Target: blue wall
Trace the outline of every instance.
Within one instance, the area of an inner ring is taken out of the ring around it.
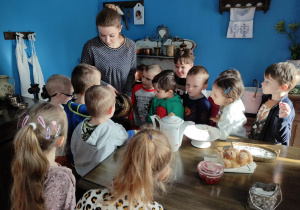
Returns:
[[[231,68],[239,69],[246,86],[252,85],[252,81],[255,77],[262,83],[264,71],[270,64],[291,59],[288,48],[289,42],[282,34],[275,34],[274,25],[283,18],[288,23],[300,21],[299,13],[300,9],[300,0],[272,0],[270,8],[267,12],[257,11],[254,17],[254,31],[252,39],[227,39],[226,36],[230,13],[225,11],[222,15],[218,12],[219,0],[191,0],[187,1],[159,0],[144,0],[145,6],[145,25],[133,25],[133,19],[129,25],[128,32],[124,27],[122,31],[124,35],[134,40],[154,35],[155,28],[162,24],[168,26],[172,35],[194,40],[198,45],[194,52],[196,57],[194,65],[204,65],[210,73],[209,90],[213,81],[221,71]],[[33,31],[37,34],[35,46],[45,80],[53,74],[58,73],[70,76],[73,69],[80,61],[82,47],[87,40],[97,35],[97,29],[95,25],[95,19],[97,14],[102,8],[103,1],[90,0],[86,1],[78,0],[53,0],[49,1],[31,0],[25,1],[19,0],[1,1],[0,6],[0,31]],[[8,75],[14,77],[16,81],[16,92],[19,93],[19,79],[14,52],[15,41],[5,40],[3,34],[0,38],[0,75]]]

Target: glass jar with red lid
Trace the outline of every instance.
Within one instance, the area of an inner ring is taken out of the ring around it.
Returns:
[[[219,163],[214,162],[210,161],[202,161],[197,165],[197,169],[201,178],[207,183],[210,184],[215,184],[219,182],[221,177],[224,173],[224,169],[222,165]]]

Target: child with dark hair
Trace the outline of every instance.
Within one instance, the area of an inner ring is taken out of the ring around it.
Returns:
[[[129,120],[132,120],[134,126],[139,127],[142,125],[147,123],[147,118],[151,102],[151,101],[155,96],[154,92],[155,90],[153,86],[152,81],[155,76],[162,71],[160,66],[155,64],[152,64],[147,66],[143,72],[142,80],[142,84],[138,84],[134,86],[131,100],[133,105],[133,110],[130,116],[129,115]]]
[[[175,93],[177,93],[182,99],[183,97],[183,96],[186,92],[186,77],[189,70],[193,67],[194,63],[194,58],[195,58],[192,50],[188,48],[181,49],[179,48],[177,49],[176,49],[174,57],[175,70],[176,76],[176,84]]]
[[[262,102],[257,114],[256,119],[253,126],[251,131],[250,138],[273,143],[286,145],[288,146],[291,135],[292,123],[294,119],[295,115],[295,111],[292,103],[288,97],[288,92],[298,83],[299,79],[299,73],[297,69],[293,64],[286,62],[280,62],[282,63],[271,64],[266,70],[264,74],[264,81],[262,84],[262,90],[265,95],[262,96]]]
[[[91,87],[86,91],[85,98],[86,106],[87,110],[91,116],[91,118],[87,118],[77,126],[73,133],[71,141],[71,150],[74,158],[74,162],[76,171],[80,176],[84,176],[86,174],[111,154],[117,147],[122,145],[125,141],[133,136],[137,131],[131,130],[126,132],[125,128],[121,125],[113,122],[110,118],[114,115],[116,98],[112,89],[106,86],[95,85]]]
[[[184,114],[184,121],[192,121],[196,124],[209,124],[209,120],[211,115],[211,107],[210,103],[201,91],[206,90],[208,81],[209,75],[206,69],[202,66],[193,66],[189,71],[187,75],[186,82],[186,88],[187,94],[185,94],[183,98]]]
[[[141,64],[138,66],[137,67],[135,75],[135,80],[134,85],[138,84],[142,84],[142,81],[143,71],[145,71],[147,67],[147,65],[143,64]]]
[[[247,120],[244,114],[245,110],[244,104],[240,98],[241,98],[244,88],[244,86],[241,78],[236,76],[232,74],[225,74],[220,76],[215,80],[212,88],[212,92],[211,96],[214,101],[214,103],[220,106],[220,114],[216,116],[213,120],[217,122],[217,126],[220,130],[221,134],[220,140],[226,140],[229,135],[237,136],[247,138],[246,134],[246,130],[244,126]]]
[[[171,70],[165,70],[160,73],[156,75],[152,81],[152,83],[155,89],[155,96],[153,100],[152,101],[150,109],[148,116],[148,122],[152,122],[151,118],[149,117],[155,114],[161,118],[168,116],[169,113],[173,113],[177,116],[183,119],[184,117],[184,109],[181,100],[180,96],[174,92],[176,85],[175,73]]]

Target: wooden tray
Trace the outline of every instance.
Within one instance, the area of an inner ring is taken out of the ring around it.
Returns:
[[[237,142],[233,142],[233,147],[239,150],[246,150],[250,152],[253,157],[253,161],[262,162],[271,162],[276,161],[280,153],[280,150],[274,150],[274,149],[263,146],[260,146],[256,144],[244,143]]]

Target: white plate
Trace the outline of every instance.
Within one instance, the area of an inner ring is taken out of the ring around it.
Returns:
[[[211,143],[210,142],[206,142],[196,141],[192,140],[191,143],[192,145],[198,148],[207,148],[211,146]]]
[[[185,129],[184,133],[188,138],[192,140],[191,143],[194,146],[198,148],[207,148],[211,146],[211,144],[210,142],[220,138],[221,134],[219,130],[217,128],[203,124],[198,124],[194,125],[190,125]],[[197,135],[197,130],[207,130],[209,134],[209,139],[204,139],[200,137],[202,136]]]
[[[247,165],[236,168],[224,168],[224,172],[229,173],[253,173],[255,170],[257,166],[258,165],[254,162],[251,163]],[[213,156],[213,155],[211,156],[204,156],[204,160],[209,161],[217,162],[217,156]]]
[[[210,142],[215,140],[219,138],[220,138],[221,134],[218,128],[213,127],[208,125],[202,124],[198,124],[194,125],[190,125],[185,129],[184,134],[190,139],[196,141],[206,142]],[[197,130],[207,130],[209,134],[209,139],[204,139],[200,137],[202,136],[197,135]]]

